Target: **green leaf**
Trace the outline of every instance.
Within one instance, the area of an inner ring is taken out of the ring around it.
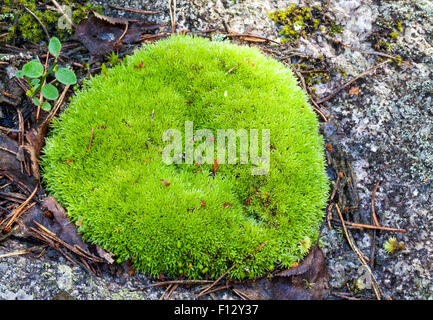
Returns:
[[[40,79],[36,78],[32,80],[31,83],[34,87],[35,86],[39,84],[40,83]]]
[[[41,92],[44,97],[49,100],[55,100],[58,98],[59,94],[57,88],[50,84],[46,84],[42,89]]]
[[[22,69],[23,74],[31,78],[37,78],[43,75],[44,69],[43,65],[37,60],[31,60],[31,61],[25,64]]]
[[[18,70],[15,75],[17,77],[24,77],[24,72],[22,70]]]
[[[61,49],[61,44],[58,38],[54,37],[53,36],[50,40],[48,48],[50,53],[56,57],[58,57]]]
[[[43,102],[41,106],[42,110],[46,111],[50,111],[51,109],[52,108],[50,103],[45,101],[46,102]]]
[[[65,68],[59,68],[57,72],[55,72],[55,76],[58,81],[66,85],[72,85],[76,83],[77,81],[77,79],[73,71],[69,69]]]
[[[39,99],[40,98],[34,97],[33,99],[33,103],[37,106],[39,106],[41,103]]]

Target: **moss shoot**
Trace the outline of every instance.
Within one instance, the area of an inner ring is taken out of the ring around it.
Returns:
[[[85,239],[113,252],[120,262],[130,260],[137,270],[156,277],[161,274],[191,278],[216,278],[238,262],[229,276],[235,279],[255,278],[278,266],[288,267],[305,256],[311,243],[316,240],[328,194],[328,181],[324,168],[323,141],[318,132],[318,120],[304,93],[298,86],[292,72],[278,62],[261,54],[258,49],[221,42],[214,42],[198,37],[174,36],[137,51],[115,67],[89,80],[83,89],[73,97],[69,106],[53,124],[53,130],[47,141],[42,160],[43,176],[48,191],[63,204]],[[174,128],[184,132],[185,121],[193,121],[195,131],[204,128],[216,135],[217,129],[270,129],[270,169],[266,175],[251,175],[252,164],[201,164],[166,164],[162,158],[162,151],[168,145],[161,139],[165,130]],[[262,249],[253,254],[254,250],[266,242]]]

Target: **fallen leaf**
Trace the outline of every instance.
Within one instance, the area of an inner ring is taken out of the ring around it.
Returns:
[[[270,278],[265,277],[257,280],[250,280],[233,284],[233,288],[241,290],[254,300],[312,300],[325,299],[330,293],[329,280],[329,276],[325,261],[324,256],[320,248],[316,245],[302,263],[295,267],[281,272]]]
[[[92,16],[87,19],[81,20],[75,31],[74,38],[82,43],[89,51],[93,56],[103,56],[113,51],[118,45],[139,42],[142,34],[161,28],[165,24],[147,24],[141,21],[116,18],[101,15],[94,12]]]
[[[352,87],[349,91],[349,94],[352,95],[358,95],[359,93],[359,89],[360,87],[358,86],[354,86],[356,87]]]

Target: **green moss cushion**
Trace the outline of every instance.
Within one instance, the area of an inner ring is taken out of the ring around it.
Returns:
[[[82,91],[75,95],[67,109],[53,125],[53,131],[46,144],[42,161],[43,177],[48,191],[64,205],[86,239],[114,253],[120,261],[131,260],[137,270],[156,277],[161,273],[172,276],[184,275],[189,278],[218,277],[236,262],[242,262],[229,274],[234,279],[259,277],[279,264],[286,267],[303,258],[309,243],[316,239],[328,193],[328,181],[324,169],[323,142],[318,133],[318,122],[305,94],[298,86],[292,72],[280,63],[261,54],[258,49],[234,45],[227,42],[213,42],[197,37],[175,36],[140,49],[113,69],[89,80]],[[270,169],[266,175],[252,175],[252,164],[201,164],[166,164],[162,158],[162,152],[168,143],[162,140],[164,131],[172,128],[185,132],[185,121],[193,121],[194,130],[205,128],[216,134],[216,129],[270,129]],[[248,259],[241,261],[265,241],[265,247]]]

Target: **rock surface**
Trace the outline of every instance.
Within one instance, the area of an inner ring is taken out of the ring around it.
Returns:
[[[329,39],[318,34],[300,40],[297,50],[310,58],[324,57],[328,67],[344,70],[346,77],[336,72],[328,83],[315,85],[318,98],[323,98],[354,77],[377,64],[377,55],[367,53],[374,51],[379,37],[389,38],[389,31],[383,29],[383,24],[402,21],[402,28],[397,39],[390,41],[389,54],[400,56],[412,66],[404,64],[397,66],[388,64],[354,83],[351,87],[359,86],[359,94],[348,94],[349,87],[324,104],[329,121],[321,126],[326,141],[349,156],[356,177],[359,196],[358,216],[361,222],[370,223],[372,193],[377,181],[381,182],[374,205],[382,226],[407,229],[407,233],[376,232],[376,264],[374,273],[385,295],[393,299],[433,299],[433,247],[432,243],[433,223],[433,56],[433,3],[427,0],[415,1],[408,0],[394,1],[350,0],[325,1],[229,0],[178,0],[176,14],[177,30],[201,31],[216,28],[224,31],[223,20],[234,32],[255,34],[278,40],[279,36],[276,26],[267,16],[268,11],[287,8],[288,2],[311,6],[330,2],[326,12],[344,29],[335,39],[360,50],[336,48]],[[164,291],[158,287],[146,288],[151,282],[143,275],[98,278],[70,265],[64,259],[44,254],[38,259],[34,253],[26,256],[4,258],[0,260],[0,299],[149,299],[157,299]],[[371,291],[355,285],[364,272],[337,225],[332,231],[325,225],[321,242],[331,275],[330,283],[334,291],[342,291],[347,286],[367,297],[374,297]],[[114,0],[109,2],[117,6],[164,11],[160,15],[144,17],[148,22],[169,22],[167,1]],[[352,232],[356,244],[369,257],[372,244],[372,232]],[[406,249],[389,256],[382,246],[392,235],[404,243]],[[23,244],[11,239],[0,246],[0,255],[20,249]],[[171,298],[192,299],[198,289],[178,288]],[[143,17],[106,8],[106,15]],[[223,293],[217,298],[233,298],[231,294]],[[93,1],[105,6],[107,2]]]

